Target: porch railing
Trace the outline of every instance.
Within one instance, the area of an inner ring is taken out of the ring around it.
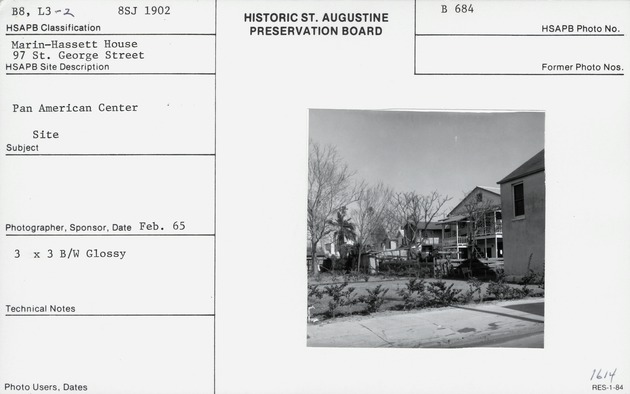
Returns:
[[[479,227],[475,230],[475,234],[484,236],[487,235],[502,234],[502,224],[500,223],[495,224],[497,225],[492,225]]]
[[[443,239],[442,245],[447,247],[450,246],[454,246],[457,244],[467,244],[467,237],[463,236],[459,236],[461,237],[448,237]]]

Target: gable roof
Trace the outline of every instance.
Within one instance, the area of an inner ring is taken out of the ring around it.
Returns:
[[[545,168],[544,163],[544,149],[538,153],[524,163],[501,180],[496,183],[501,184],[506,183],[516,179],[522,178],[526,176],[531,175],[538,172],[544,171]]]
[[[499,187],[481,186],[477,186],[478,188],[483,189],[490,192],[495,194],[500,195],[500,189]]]
[[[449,213],[447,216],[451,216],[460,213],[460,209],[464,204],[471,196],[476,194],[476,192],[481,191],[491,194],[489,195],[499,197],[499,200],[497,200],[497,205],[500,205],[500,189],[498,188],[492,188],[481,186],[477,186],[463,198]]]

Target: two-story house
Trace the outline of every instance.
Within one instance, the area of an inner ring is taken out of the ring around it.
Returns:
[[[449,257],[456,262],[473,257],[489,259],[503,259],[503,240],[501,202],[500,188],[477,186],[469,193],[463,199],[445,218],[437,222],[441,227],[442,233],[440,246],[442,254]]]

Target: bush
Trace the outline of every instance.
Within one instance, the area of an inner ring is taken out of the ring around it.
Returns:
[[[337,285],[333,285],[325,286],[323,293],[331,297],[331,299],[328,304],[328,310],[327,312],[329,316],[334,318],[338,307],[347,305],[351,305],[356,304],[358,300],[355,298],[355,294],[353,294],[355,289],[354,287],[348,287],[347,281]]]
[[[396,292],[402,297],[404,303],[403,308],[408,310],[419,307],[423,307],[428,305],[428,297],[425,292],[425,283],[424,279],[412,278],[405,284],[406,288],[404,289],[400,289]]]
[[[433,263],[418,262],[417,260],[410,260],[397,259],[393,260],[388,260],[382,261],[379,265],[379,271],[390,276],[404,276],[427,277],[432,276],[432,271]]]
[[[380,307],[381,307],[385,300],[384,298],[389,289],[382,290],[382,285],[378,285],[373,289],[368,289],[366,290],[368,294],[364,296],[359,297],[359,301],[367,304],[366,312],[370,313],[377,312]]]
[[[308,285],[308,297],[310,298],[315,297],[313,298],[321,299],[323,296],[323,294],[320,289],[319,291],[319,286],[317,285]]]
[[[532,279],[531,278],[524,277],[524,283],[522,280],[523,286],[520,288],[515,288],[508,285],[505,281],[505,275],[500,275],[496,282],[490,280],[486,293],[490,295],[499,300],[508,299],[519,299],[527,296],[531,294],[531,291],[528,286]]]
[[[481,292],[481,288],[483,284],[478,278],[472,277],[467,281],[469,288],[463,296],[464,298],[464,302],[469,303],[473,301],[475,293],[478,293],[479,302],[483,302],[483,293]]]
[[[346,270],[347,258],[338,258],[332,254],[331,256],[325,259],[324,260],[321,267],[322,272],[345,272]]]
[[[486,290],[486,294],[492,296],[496,299],[501,300],[508,298],[511,298],[512,293],[512,289],[505,281],[505,275],[499,275],[496,281],[490,281]]]
[[[429,283],[427,290],[433,296],[432,302],[437,305],[442,306],[448,306],[458,301],[458,296],[461,290],[457,289],[453,290],[454,283],[446,287],[446,282],[440,280],[435,282]]]
[[[530,290],[525,288],[513,288],[511,287],[508,293],[509,298],[516,299],[520,299],[525,297],[529,295],[530,294]]]
[[[531,289],[528,287],[531,285],[537,285],[540,289],[544,290],[544,270],[542,274],[535,273],[532,269],[529,269],[529,273],[522,278],[520,283],[522,284],[522,291],[526,296],[532,293]]]

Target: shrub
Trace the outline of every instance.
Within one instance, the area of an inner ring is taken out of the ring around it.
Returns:
[[[505,276],[502,274],[498,276],[497,281],[490,281],[486,290],[486,294],[492,296],[498,300],[502,300],[507,298],[511,298],[512,289],[505,281]]]
[[[425,292],[425,283],[424,279],[412,278],[405,284],[406,288],[404,289],[400,289],[396,292],[402,297],[404,303],[403,307],[408,310],[413,308],[426,306],[428,303],[428,297]]]
[[[526,282],[522,281],[523,285],[522,288],[515,288],[508,285],[505,281],[505,275],[500,275],[496,282],[490,280],[486,293],[490,295],[499,300],[508,299],[519,299],[529,295],[532,291],[527,287],[532,279],[526,277],[522,279]]]
[[[517,299],[523,298],[530,294],[530,290],[525,288],[513,288],[511,286],[508,292],[508,298]]]
[[[430,265],[426,263],[421,263],[416,260],[395,259],[397,260],[390,260],[382,261],[379,265],[379,271],[390,276],[405,276],[428,277],[432,274],[432,262]]]
[[[528,274],[524,276],[521,280],[522,287],[522,291],[527,295],[532,291],[527,287],[530,285],[539,283],[539,275],[531,269],[530,268]]]
[[[425,283],[424,279],[412,278],[406,284],[407,289],[412,292],[423,292],[425,289]]]
[[[530,269],[527,275],[523,276],[520,282],[520,284],[525,285],[537,283],[538,279],[538,274],[533,271],[534,270]]]
[[[355,287],[348,287],[347,281],[337,285],[333,285],[325,286],[323,293],[331,297],[331,299],[328,304],[328,310],[327,312],[329,316],[334,318],[338,307],[347,305],[351,305],[356,304],[357,300],[354,293]]]
[[[323,296],[323,294],[321,290],[319,290],[319,286],[317,285],[309,285],[308,288],[309,292],[308,293],[308,297],[310,298],[315,297],[313,298],[321,299]]]
[[[362,302],[367,303],[366,311],[369,313],[377,312],[384,302],[384,298],[389,289],[382,290],[382,285],[378,285],[373,289],[368,289],[366,290],[368,294],[364,296],[359,297],[359,301]]]
[[[522,290],[527,293],[528,296],[532,291],[527,287],[531,285],[535,285],[540,289],[544,290],[544,271],[540,274],[536,273],[531,269],[529,269],[529,273],[522,278],[520,283],[522,284]]]
[[[467,281],[469,288],[464,295],[464,300],[467,304],[473,301],[475,293],[478,293],[479,298],[479,302],[483,302],[483,293],[481,292],[481,288],[483,284],[478,278],[472,277]]]
[[[427,290],[433,296],[432,302],[437,305],[442,306],[448,306],[456,302],[458,297],[457,297],[461,290],[457,289],[453,290],[454,283],[446,287],[446,282],[439,280],[438,281],[429,283]]]

